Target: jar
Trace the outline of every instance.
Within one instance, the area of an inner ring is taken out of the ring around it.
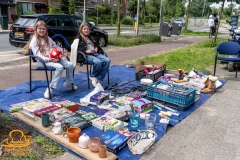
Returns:
[[[88,148],[88,143],[90,139],[91,138],[87,135],[85,134],[87,133],[83,133],[84,134],[79,137],[79,147],[81,148],[85,148],[83,149]]]

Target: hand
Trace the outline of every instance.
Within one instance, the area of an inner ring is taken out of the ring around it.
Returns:
[[[50,58],[50,62],[59,62],[59,59]]]
[[[63,56],[66,57],[68,56],[68,51],[66,50],[64,50]]]
[[[94,50],[86,50],[86,53],[90,54],[94,53]]]

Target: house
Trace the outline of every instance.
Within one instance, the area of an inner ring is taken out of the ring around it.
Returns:
[[[28,11],[33,11],[37,13],[48,13],[49,6],[52,6],[58,8],[56,9],[60,9],[60,0],[0,0],[0,16],[3,17],[7,17],[8,23],[12,23],[13,22],[17,19],[18,15],[24,14]],[[92,0],[88,1],[86,0],[86,15],[90,14],[91,10],[95,10],[96,9],[96,5],[106,5],[111,6],[112,10],[116,10],[118,0]],[[84,6],[84,0],[80,1],[82,2],[77,1],[76,4],[76,12],[80,15],[82,14]],[[121,11],[122,12],[125,17],[127,13],[127,4],[129,0],[122,0]]]

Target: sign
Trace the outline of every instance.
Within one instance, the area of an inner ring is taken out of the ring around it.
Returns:
[[[5,152],[7,152],[14,156],[23,156],[29,153],[30,149],[29,147],[30,145],[30,141],[32,137],[30,136],[25,135],[21,130],[12,130],[9,134],[9,138],[7,138],[1,142],[1,147],[3,147]],[[18,137],[17,139],[13,137],[14,136]]]

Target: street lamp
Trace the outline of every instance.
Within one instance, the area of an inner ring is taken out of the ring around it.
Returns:
[[[84,0],[84,4],[83,13],[83,22],[86,22],[86,0]]]
[[[162,29],[161,22],[162,20],[161,19],[162,5],[162,0],[160,0],[160,4],[159,17],[159,28],[160,26],[159,30],[160,28],[159,33],[159,37],[161,35]]]

